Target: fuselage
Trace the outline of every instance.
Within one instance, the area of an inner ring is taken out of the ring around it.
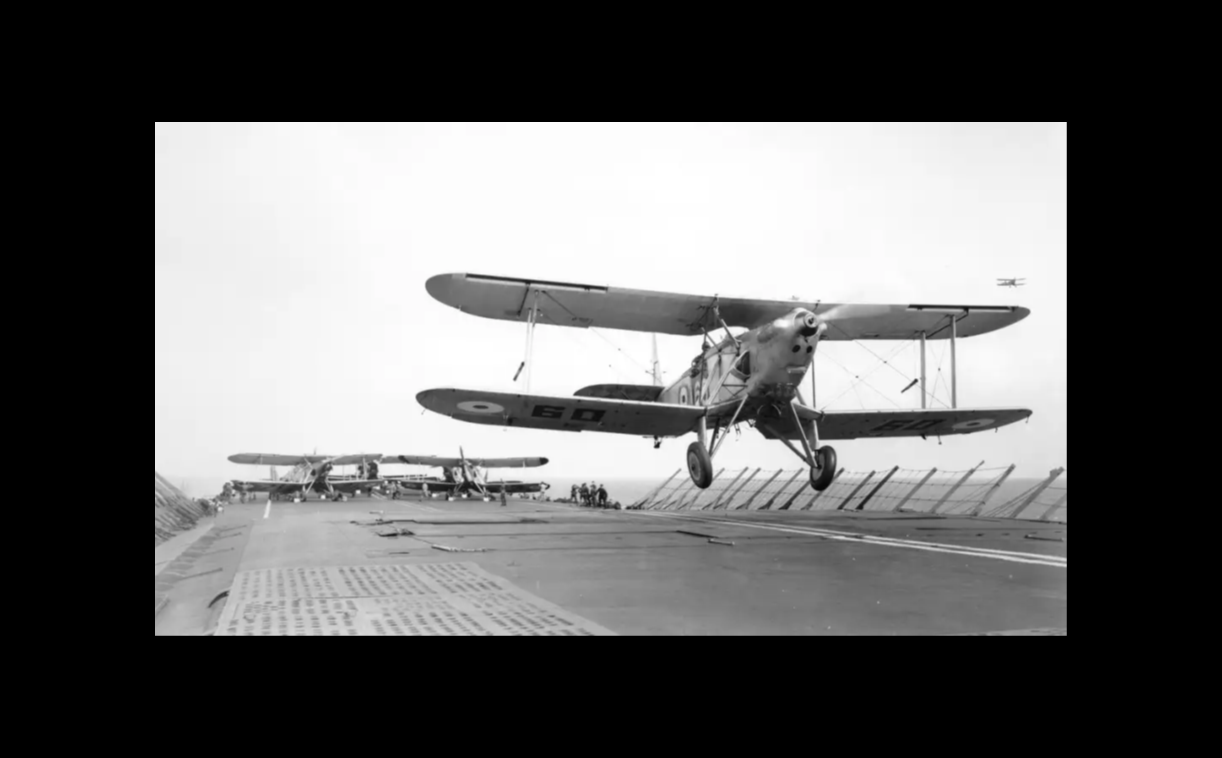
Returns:
[[[767,325],[750,331],[735,339],[728,336],[696,358],[687,372],[676,382],[664,390],[660,402],[703,407],[742,399],[744,394],[753,399],[787,401],[793,399],[813,363],[817,336],[820,329],[826,329],[808,309],[796,308],[791,313]]]

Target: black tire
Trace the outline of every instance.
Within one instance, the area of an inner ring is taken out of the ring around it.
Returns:
[[[835,450],[830,447],[824,447],[816,452],[816,458],[821,467],[811,469],[811,483],[814,490],[822,492],[828,489],[833,483],[837,474],[838,458]]]
[[[694,484],[701,489],[707,489],[712,483],[714,474],[712,461],[706,448],[702,443],[696,442],[691,445],[688,450],[688,464],[689,474]]]

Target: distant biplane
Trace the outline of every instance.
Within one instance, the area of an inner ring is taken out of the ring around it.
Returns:
[[[299,456],[248,454],[232,455],[228,460],[236,464],[273,467],[271,480],[265,481],[234,480],[233,485],[242,493],[266,493],[273,499],[292,497],[295,502],[305,501],[311,493],[320,495],[322,499],[336,500],[380,490],[387,481],[378,477],[378,463],[384,457],[379,454],[366,454],[347,456]],[[359,466],[363,475],[356,477],[336,477],[331,474],[337,466]],[[292,466],[292,471],[282,479],[275,475],[276,466]]]
[[[415,492],[427,491],[430,495],[443,494],[449,498],[468,497],[473,493],[484,499],[489,499],[503,492],[507,494],[531,494],[544,492],[551,487],[546,483],[533,483],[518,481],[489,481],[485,469],[534,468],[547,465],[549,461],[545,458],[474,459],[465,457],[465,452],[460,447],[460,458],[452,458],[402,455],[394,458],[383,458],[384,463],[399,463],[410,465],[442,468],[444,478],[424,477],[390,478],[400,489]]]
[[[1025,286],[1026,279],[998,279],[998,287],[1008,287],[1015,288]]]
[[[679,380],[669,387],[641,385],[596,385],[579,390],[572,398],[435,388],[418,394],[418,402],[428,410],[470,423],[575,432],[590,431],[651,437],[659,448],[663,439],[695,433],[699,439],[688,448],[687,467],[695,486],[708,489],[714,478],[713,459],[735,425],[748,422],[766,438],[781,441],[811,468],[811,487],[821,492],[831,485],[838,474],[836,451],[821,442],[862,438],[939,437],[997,429],[1032,416],[1027,409],[961,410],[957,408],[957,338],[984,334],[1015,324],[1030,315],[1025,308],[933,305],[843,305],[706,297],[468,274],[446,274],[429,279],[426,290],[438,301],[477,317],[527,323],[529,346],[537,324],[579,328],[601,328],[704,337],[704,349]],[[819,411],[804,404],[799,389],[822,341],[913,340],[922,341],[922,398],[927,407],[924,359],[925,340],[952,340],[952,410]],[[725,330],[725,338],[715,344],[710,335]],[[731,327],[749,330],[737,337]]]

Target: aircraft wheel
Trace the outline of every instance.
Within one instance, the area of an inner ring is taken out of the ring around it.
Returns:
[[[688,455],[688,461],[689,473],[694,484],[701,489],[707,489],[713,482],[713,464],[706,447],[698,441],[689,446]]]
[[[822,492],[828,489],[832,484],[837,472],[838,460],[836,452],[832,447],[824,447],[816,452],[816,458],[820,467],[811,469],[811,483],[814,490]]]

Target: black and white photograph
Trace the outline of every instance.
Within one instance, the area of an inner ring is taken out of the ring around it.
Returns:
[[[155,637],[1068,637],[1067,305],[1068,122],[155,122]]]

